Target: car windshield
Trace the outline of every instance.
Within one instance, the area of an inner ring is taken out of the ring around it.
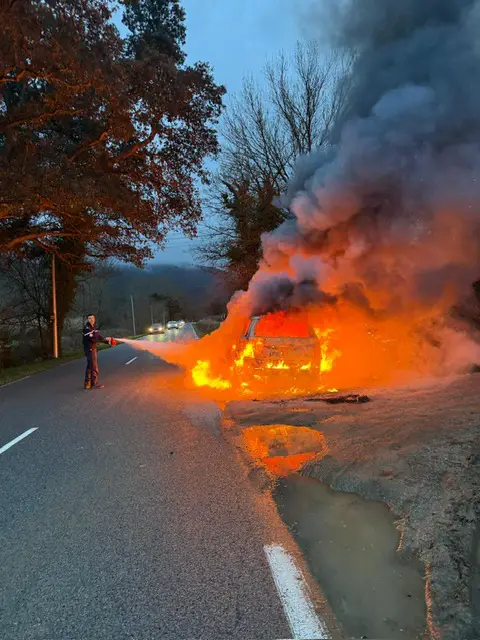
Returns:
[[[307,320],[303,317],[281,313],[276,313],[260,317],[257,321],[255,326],[254,333],[255,337],[264,338],[310,338],[314,335],[309,325]]]

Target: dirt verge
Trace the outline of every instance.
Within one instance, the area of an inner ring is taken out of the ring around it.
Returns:
[[[322,480],[337,491],[351,492],[387,504],[397,519],[397,525],[401,532],[400,554],[419,557],[425,567],[425,592],[431,637],[446,640],[474,640],[479,637],[478,523],[480,519],[480,375],[471,376],[408,388],[369,390],[370,404],[329,404],[298,399],[292,400],[233,402],[226,409],[226,416],[239,439],[245,428],[278,425],[307,428],[322,435],[321,451],[308,451],[312,438],[301,448],[297,439],[291,453],[296,455],[311,454],[300,465],[301,474]],[[289,459],[288,438],[282,444],[285,461]]]

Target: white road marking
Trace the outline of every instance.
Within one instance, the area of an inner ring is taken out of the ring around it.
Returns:
[[[193,334],[195,339],[198,340],[199,338],[199,337],[193,324],[191,323],[189,323],[190,328]]]
[[[39,428],[31,428],[20,435],[2,447],[0,449],[0,454],[4,453],[6,451],[17,443],[19,442],[38,429]]]
[[[314,606],[309,596],[307,584],[301,571],[296,565],[292,556],[279,544],[264,545],[264,550],[273,576],[276,588],[283,606],[294,639],[303,640],[324,640],[330,637],[326,624],[317,616]]]
[[[139,356],[137,356],[133,358],[127,362],[126,361],[126,365],[128,365],[135,361],[138,357]]]
[[[3,388],[10,386],[10,385],[15,384],[23,380],[25,380],[31,377],[32,376],[28,375],[23,377],[8,383],[1,385],[0,384],[0,389]]]

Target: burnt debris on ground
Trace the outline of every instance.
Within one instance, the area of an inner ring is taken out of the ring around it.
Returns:
[[[370,402],[370,398],[366,395],[354,394],[350,394],[346,395],[328,395],[330,396],[312,397],[304,399],[309,402],[324,402],[330,404],[338,404],[365,403]]]

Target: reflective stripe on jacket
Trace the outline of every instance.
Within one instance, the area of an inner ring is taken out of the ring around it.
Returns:
[[[106,339],[104,338],[96,327],[87,322],[83,329],[83,346],[85,351],[89,351],[93,348],[97,348],[96,347],[99,342],[107,343]]]

